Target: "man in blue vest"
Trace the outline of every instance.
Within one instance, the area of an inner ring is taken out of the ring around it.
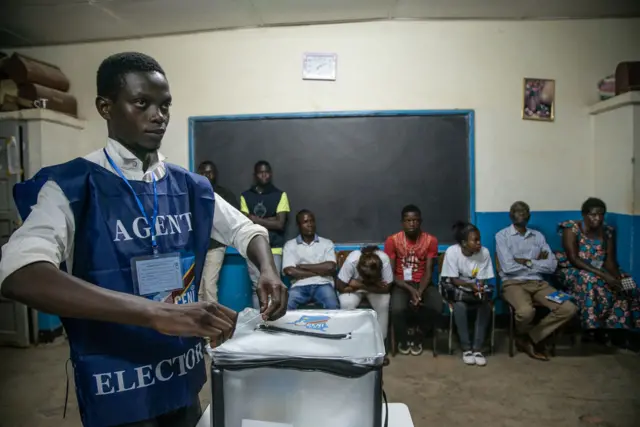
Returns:
[[[275,264],[279,273],[282,266],[283,247],[285,243],[285,234],[287,219],[290,208],[287,194],[272,183],[273,172],[270,163],[264,160],[260,160],[254,166],[254,185],[241,194],[241,210],[253,222],[266,228],[269,234],[269,240]],[[254,288],[258,286],[259,270],[253,263],[249,262],[248,267],[250,277]],[[254,307],[258,308],[259,302],[256,294],[253,299]]]
[[[122,53],[105,58],[98,71],[96,109],[107,122],[108,138],[105,148],[67,163],[42,169],[33,179],[15,186],[13,195],[24,222],[2,249],[0,265],[0,294],[45,312],[61,315],[69,339],[79,407],[84,427],[130,426],[141,427],[193,427],[201,416],[198,394],[206,380],[202,338],[225,339],[233,332],[237,313],[214,302],[197,303],[197,292],[210,239],[233,246],[259,266],[261,273],[257,289],[263,318],[279,318],[287,309],[287,292],[274,265],[265,228],[256,225],[214,193],[207,179],[166,162],[158,150],[168,123],[171,97],[164,71],[154,59],[140,53]]]

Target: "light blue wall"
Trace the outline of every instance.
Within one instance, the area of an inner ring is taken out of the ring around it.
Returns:
[[[245,261],[235,249],[228,249],[220,276],[219,283],[219,299],[222,304],[239,311],[251,305],[252,291]],[[617,231],[617,253],[619,262],[622,269],[633,275],[637,282],[640,282],[640,215],[629,215],[610,213],[607,217],[607,223],[615,227]],[[563,221],[571,219],[580,219],[580,211],[534,211],[531,218],[530,227],[540,231],[545,235],[552,249],[561,249],[561,240],[557,232],[557,224]],[[476,224],[481,232],[483,244],[494,254],[495,250],[494,234],[510,224],[508,212],[504,212],[478,212],[476,216]],[[59,318],[39,312],[40,331],[52,330],[60,326]],[[352,250],[358,247],[353,245],[343,245],[337,244],[336,250]],[[447,245],[440,245],[440,251],[446,250]]]
[[[234,249],[228,249],[219,283],[219,299],[221,303],[235,310],[240,310],[251,305],[251,283],[249,279],[245,261]],[[617,250],[618,260],[622,269],[635,277],[636,281],[640,281],[640,216],[635,216],[611,213],[607,217],[606,221],[617,229]],[[534,211],[531,218],[530,227],[542,232],[553,250],[561,250],[561,239],[557,232],[557,225],[562,221],[581,218],[580,211]],[[495,242],[494,237],[497,232],[510,224],[509,213],[505,212],[476,212],[476,224],[480,230],[483,244],[490,250],[493,257],[495,253]],[[357,248],[352,245],[341,245],[337,242],[335,250],[351,250]],[[439,247],[441,251],[446,250],[446,244]],[[423,227],[428,231],[428,224]]]

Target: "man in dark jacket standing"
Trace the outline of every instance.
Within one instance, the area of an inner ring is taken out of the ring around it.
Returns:
[[[251,221],[266,228],[268,232],[269,240],[277,270],[281,273],[283,248],[285,241],[285,235],[287,215],[290,210],[287,194],[273,185],[272,180],[273,175],[271,165],[266,160],[259,160],[254,167],[254,185],[241,194],[241,211],[247,215]],[[259,277],[259,270],[248,260],[249,274],[255,290]],[[258,299],[254,296],[253,301],[254,309],[259,306]]]

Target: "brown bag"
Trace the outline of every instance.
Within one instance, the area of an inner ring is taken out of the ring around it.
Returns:
[[[14,53],[10,58],[5,60],[3,65],[4,71],[12,80],[19,84],[34,83],[63,92],[68,92],[71,83],[58,67],[20,54]]]
[[[7,111],[16,111],[20,109],[20,106],[18,100],[18,89],[16,84],[12,80],[7,79],[3,80],[0,80],[0,111],[4,112]]]
[[[615,77],[615,91],[616,95],[627,92],[640,90],[640,62],[620,62],[616,68]]]
[[[18,84],[18,95],[20,105],[24,108],[35,108],[34,101],[42,99],[46,99],[46,106],[41,106],[44,108],[68,114],[77,117],[77,101],[75,97],[67,93],[32,83]]]

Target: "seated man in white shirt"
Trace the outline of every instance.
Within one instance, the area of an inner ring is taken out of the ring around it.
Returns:
[[[336,259],[334,243],[330,240],[320,237],[316,234],[316,223],[314,214],[310,210],[303,209],[295,216],[299,231],[299,235],[285,244],[283,254],[283,273],[291,279],[292,286],[289,293],[288,310],[294,310],[302,305],[313,303],[318,305],[325,309],[335,309],[339,307],[334,285],[333,277],[336,270]]]

